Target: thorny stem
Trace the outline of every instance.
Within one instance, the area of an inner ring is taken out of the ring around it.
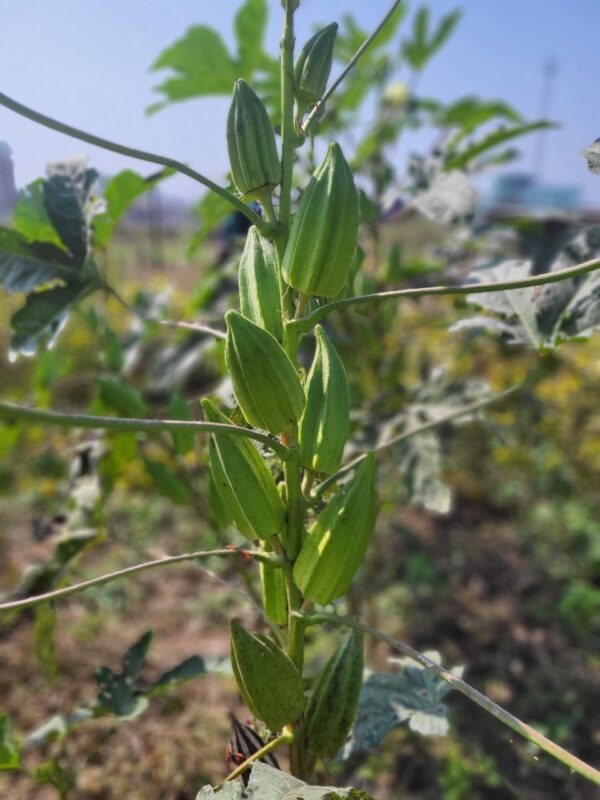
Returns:
[[[435,428],[447,422],[476,411],[500,400],[504,399],[522,388],[519,384],[499,393],[474,402],[452,411],[443,416],[402,432],[379,445],[375,450],[376,454],[382,452],[406,440]],[[312,498],[319,498],[331,485],[335,484],[338,480],[365,460],[369,454],[365,453],[356,457],[339,469],[318,485],[313,493]]]
[[[400,5],[403,0],[395,0],[390,8],[377,27],[363,43],[356,52],[345,67],[320,100],[315,104],[301,129],[302,134],[306,135],[326,102],[336,90],[361,57],[378,35],[394,12]]]
[[[237,197],[205,176],[180,161],[127,146],[96,136],[42,114],[20,103],[4,94],[0,93],[0,104],[18,114],[44,126],[93,145],[136,159],[164,166],[183,174],[200,183],[224,199],[244,215],[261,230],[265,232],[265,223],[263,219]]]
[[[234,780],[241,775],[256,761],[261,759],[276,749],[283,745],[290,744],[294,741],[294,732],[288,729],[284,731],[281,735],[270,741],[248,758],[225,778],[225,783]]]
[[[304,616],[305,624],[310,625],[319,624],[328,622],[362,631],[386,643],[394,650],[401,653],[435,674],[514,731],[571,769],[600,787],[600,771],[578,758],[543,735],[529,725],[523,722],[482,693],[451,672],[445,669],[425,655],[417,651],[410,646],[393,638],[382,632],[354,620],[324,612]]]
[[[221,433],[253,439],[269,447],[285,462],[293,452],[271,436],[243,427],[232,425],[202,421],[193,421],[123,418],[63,413],[27,407],[7,402],[0,402],[0,421],[27,420],[32,424],[53,425],[63,427],[71,427],[127,431],[145,431],[150,433],[181,430],[210,433]]]
[[[240,556],[258,561],[263,561],[275,565],[279,564],[276,560],[252,550],[232,547],[205,551],[200,551],[171,556],[145,562],[106,574],[66,587],[23,599],[0,603],[0,612],[21,610],[66,597],[84,591],[89,588],[102,585],[117,579],[162,566],[214,557],[227,558]]]
[[[299,334],[307,333],[316,323],[333,312],[343,308],[381,302],[392,299],[418,298],[423,296],[446,295],[465,295],[496,292],[527,288],[558,282],[577,277],[600,269],[600,259],[594,259],[568,268],[517,280],[482,283],[465,284],[454,286],[440,286],[403,289],[346,298],[328,303],[316,309],[305,316],[285,323],[289,329],[295,329]]]

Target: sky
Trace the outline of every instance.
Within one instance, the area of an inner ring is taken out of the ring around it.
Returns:
[[[114,141],[180,159],[222,184],[228,169],[224,127],[230,98],[206,98],[179,103],[149,117],[143,110],[158,98],[153,89],[167,75],[149,70],[157,55],[194,24],[207,24],[217,29],[228,43],[232,43],[232,21],[240,0],[52,0],[0,0],[0,91],[41,112]],[[598,99],[598,32],[600,25],[600,0],[429,0],[434,18],[458,6],[465,14],[452,39],[429,66],[419,88],[422,93],[448,102],[468,94],[511,102],[529,121],[540,115],[543,65],[550,58],[556,59],[559,68],[550,115],[562,127],[545,135],[543,178],[549,182],[582,186],[585,203],[600,205],[600,178],[589,174],[579,151],[600,136],[600,103]],[[42,175],[46,163],[82,153],[89,155],[92,165],[107,175],[128,167],[149,175],[155,167],[93,147],[41,127],[0,107],[0,138],[12,146],[18,187]],[[297,39],[300,44],[313,32],[317,24],[339,19],[344,12],[351,12],[365,29],[372,29],[390,5],[388,0],[301,0],[297,21]],[[202,187],[179,175],[164,185],[168,194],[188,199],[200,196]],[[270,14],[267,42],[270,51],[277,52],[281,12],[280,0],[269,0]],[[521,141],[523,156],[518,168],[531,170],[538,141],[535,135]],[[395,155],[401,161],[420,143],[408,141]]]

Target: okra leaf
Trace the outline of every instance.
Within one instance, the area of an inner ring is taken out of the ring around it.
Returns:
[[[219,34],[209,27],[201,25],[189,28],[182,38],[162,52],[152,66],[152,71],[168,69],[176,73],[154,89],[164,96],[162,100],[152,105],[147,110],[147,114],[161,110],[170,103],[208,95],[227,95],[231,93],[234,82],[238,77],[238,67]]]
[[[444,700],[451,687],[436,674],[409,659],[390,659],[391,663],[399,667],[401,672],[369,673],[363,683],[356,719],[348,742],[340,756],[345,760],[355,753],[376,748],[388,733],[400,724],[407,723],[413,731],[430,736],[442,736],[448,733],[448,713]],[[440,664],[439,653],[430,652],[425,655]],[[462,674],[462,668],[456,668],[451,671],[457,675]]]
[[[169,407],[169,418],[177,420],[190,421],[192,417],[189,406],[178,389],[172,395]],[[174,448],[178,454],[186,454],[194,449],[196,436],[193,430],[175,430],[171,432]]]
[[[234,28],[237,42],[241,77],[251,78],[254,71],[260,66],[264,56],[263,47],[268,15],[268,10],[266,0],[247,0],[237,12],[234,23]]]
[[[94,247],[103,248],[107,243],[119,222],[125,213],[138,198],[155,187],[158,183],[174,174],[174,170],[167,168],[159,171],[145,178],[132,170],[125,170],[112,177],[105,186],[103,194],[106,205],[104,211],[94,219]]]
[[[47,169],[48,178],[42,184],[44,205],[50,220],[61,240],[73,257],[77,264],[82,265],[88,260],[91,254],[91,225],[94,217],[104,209],[104,202],[92,193],[98,178],[97,170],[87,167],[87,159],[83,157],[75,157],[65,161],[48,164]]]
[[[0,283],[10,293],[28,292],[58,279],[66,279],[77,274],[78,268],[71,260],[68,254],[53,244],[45,242],[30,243],[21,232],[5,228],[0,228]]]
[[[12,221],[15,229],[30,243],[34,242],[50,244],[66,252],[67,248],[62,241],[48,214],[44,201],[44,178],[39,178],[28,185],[20,191],[13,211]]]
[[[141,418],[146,416],[148,412],[148,406],[141,393],[138,389],[131,385],[116,377],[98,377],[96,381],[99,391],[99,396],[102,404],[124,417],[128,417]]]

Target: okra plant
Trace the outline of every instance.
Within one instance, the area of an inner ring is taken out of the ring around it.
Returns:
[[[245,547],[193,553],[179,558],[244,556],[248,567],[259,570],[266,627],[253,632],[236,619],[231,622],[231,665],[239,690],[263,737],[237,724],[230,781],[242,776],[252,797],[260,797],[261,780],[287,789],[299,798],[365,797],[356,791],[312,786],[320,760],[335,757],[347,741],[356,717],[363,677],[363,636],[374,635],[471,699],[517,732],[599,785],[600,773],[530,728],[434,661],[357,620],[332,612],[329,606],[344,598],[361,566],[375,530],[377,515],[377,451],[365,452],[349,461],[344,458],[350,434],[350,393],[345,367],[326,328],[327,317],[336,310],[409,296],[506,291],[575,277],[600,267],[597,260],[547,274],[488,284],[394,291],[358,296],[352,291],[361,262],[358,243],[360,203],[355,177],[339,142],[330,142],[307,185],[296,187],[294,168],[303,147],[317,138],[328,99],[375,38],[385,19],[328,90],[338,24],[327,25],[295,52],[294,22],[301,0],[284,0],[277,127],[259,94],[246,79],[236,79],[227,122],[227,142],[234,192],[223,189],[179,162],[115,145],[42,116],[1,95],[0,103],[36,121],[85,140],[180,171],[203,183],[251,221],[239,267],[239,310],[229,310],[224,318],[225,358],[236,406],[232,411],[208,397],[202,400],[203,421],[117,419],[64,415],[0,403],[1,417],[103,429],[192,431],[208,435],[210,492],[223,526],[233,525],[248,542]],[[315,678],[309,679],[305,663],[306,634],[315,624],[342,627],[349,630]],[[0,610],[9,611],[49,601],[118,576],[112,575],[0,606]],[[291,777],[272,777],[275,751],[289,747]],[[305,369],[298,359],[301,340],[313,343],[312,363]],[[230,784],[219,793],[226,799],[246,796],[241,784]],[[198,798],[215,796],[212,787],[204,787]],[[177,557],[150,563],[157,567]]]

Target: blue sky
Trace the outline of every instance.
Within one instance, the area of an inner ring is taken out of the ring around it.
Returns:
[[[231,25],[239,0],[104,0],[100,3],[81,0],[1,0],[2,20],[0,54],[0,90],[25,104],[82,128],[129,145],[180,158],[220,182],[228,169],[224,137],[228,98],[213,98],[181,103],[151,117],[144,116],[144,108],[157,98],[151,88],[160,82],[161,74],[150,74],[149,67],[160,51],[182,35],[189,25],[203,23],[215,27],[231,42]],[[600,135],[600,103],[598,99],[598,32],[600,24],[600,0],[430,0],[434,17],[460,5],[465,15],[451,41],[430,66],[419,88],[424,94],[450,100],[469,94],[508,100],[530,120],[539,115],[543,63],[550,57],[558,59],[559,72],[551,115],[563,127],[547,134],[544,176],[548,181],[582,185],[588,203],[600,204],[600,178],[589,175],[579,151]],[[83,152],[90,155],[93,165],[108,174],[127,167],[150,173],[154,168],[89,146],[40,127],[0,107],[0,140],[8,141],[13,149],[19,186],[42,174],[46,162]],[[301,43],[319,22],[330,22],[349,10],[365,28],[372,28],[390,4],[388,0],[302,0],[296,33]],[[170,194],[191,198],[199,195],[199,186],[179,176],[164,186]],[[276,52],[279,36],[280,0],[270,0],[269,47]],[[522,142],[524,168],[532,167],[534,137]],[[408,142],[397,154],[401,161],[418,142]]]

